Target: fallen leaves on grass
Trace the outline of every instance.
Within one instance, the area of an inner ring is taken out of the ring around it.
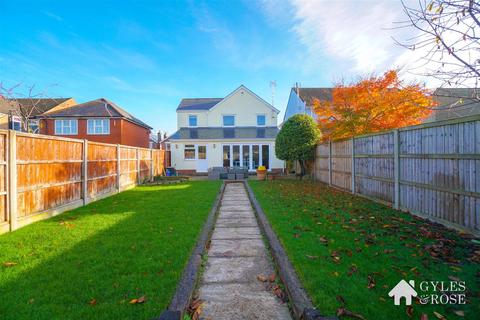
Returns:
[[[336,251],[332,251],[331,256],[331,257],[333,261],[333,262],[338,263],[341,261],[341,258],[338,252]]]
[[[328,239],[326,237],[322,236],[318,238],[320,239],[319,240],[322,244],[327,245],[328,245]]]
[[[269,279],[268,277],[269,282],[274,282],[276,280],[276,276],[275,273],[272,273],[269,277]]]
[[[133,304],[141,304],[145,302],[146,300],[145,296],[144,296],[130,300],[130,302],[128,303]]]
[[[413,316],[413,307],[411,306],[407,306],[406,311],[407,316],[410,318]]]
[[[435,311],[433,312],[436,317],[441,320],[446,320],[446,318],[441,314]]]
[[[368,275],[368,283],[367,288],[371,289],[375,287],[376,285],[375,279],[374,279],[372,275]]]
[[[8,261],[7,262],[3,262],[3,266],[8,267],[12,267],[18,264],[16,262],[12,262]]]
[[[420,320],[428,320],[429,319],[427,314],[423,313],[422,314],[420,318]]]
[[[89,301],[89,304],[93,306],[97,304],[97,303],[96,299],[93,299]]]
[[[465,315],[464,311],[462,310],[455,310],[453,311],[457,316],[462,317],[466,316]]]
[[[366,319],[361,315],[350,311],[345,308],[342,307],[337,309],[337,317],[345,316],[354,318],[364,320]]]
[[[310,255],[306,255],[306,257],[312,260],[315,260],[319,258],[319,256]]]

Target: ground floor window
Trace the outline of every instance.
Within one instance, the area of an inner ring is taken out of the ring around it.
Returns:
[[[264,144],[265,145],[257,144],[227,144],[223,146],[223,167],[245,167],[252,171],[257,169],[258,167],[262,165],[269,169],[270,169],[270,145]]]
[[[187,160],[194,160],[195,158],[195,145],[185,145],[184,152],[184,159]]]

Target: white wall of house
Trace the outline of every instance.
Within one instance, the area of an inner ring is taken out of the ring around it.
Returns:
[[[249,149],[249,154],[252,154],[249,163],[253,160],[253,153],[249,147],[251,145],[269,145],[269,155],[268,160],[270,169],[284,169],[284,161],[278,159],[275,155],[275,141],[266,139],[245,140],[237,139],[229,139],[227,140],[183,140],[171,141],[171,165],[178,170],[195,170],[199,172],[203,170],[198,170],[198,146],[203,146],[204,144],[207,148],[207,168],[223,166],[223,146],[239,146],[240,156],[242,159],[244,147]],[[196,150],[195,159],[185,159],[185,145],[195,145]],[[256,165],[264,165],[262,158],[262,154],[259,154],[259,161]],[[249,168],[254,171],[253,163]],[[242,161],[241,166],[246,166],[246,164]]]
[[[285,113],[283,122],[284,122],[289,118],[296,114],[305,114],[309,115],[315,119],[317,119],[317,116],[313,110],[311,106],[307,106],[306,104],[298,95],[293,89],[291,89]]]
[[[193,111],[187,110],[181,111],[177,111],[177,128],[189,127],[188,121],[189,115],[197,115],[197,127],[223,127],[223,115],[235,115],[235,126],[239,127],[250,126],[257,126],[257,115],[261,114],[265,116],[266,122],[266,126],[277,126],[277,112],[267,103],[263,101],[247,90],[241,87],[235,91],[208,111]]]

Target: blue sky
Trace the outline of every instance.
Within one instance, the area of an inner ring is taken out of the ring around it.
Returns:
[[[271,103],[270,80],[277,82],[275,105],[283,113],[291,86],[298,81],[303,86],[331,86],[333,81],[375,71],[380,73],[388,66],[401,65],[404,54],[393,42],[386,28],[399,16],[399,1],[316,1],[310,0],[274,1],[101,1],[34,1],[2,0],[0,14],[0,80],[7,86],[19,83],[36,86],[37,92],[45,92],[49,96],[73,96],[79,103],[105,96],[152,126],[173,133],[176,128],[176,107],[182,97],[223,97],[242,83]]]

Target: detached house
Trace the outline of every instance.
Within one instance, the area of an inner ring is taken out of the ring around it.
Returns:
[[[291,89],[285,113],[283,123],[289,118],[296,114],[305,114],[309,115],[315,119],[318,118],[314,111],[314,104],[315,100],[326,101],[331,101],[333,88],[300,88],[299,86],[295,86],[295,87]]]
[[[104,98],[100,98],[89,102],[64,107],[60,106],[52,109],[39,116],[40,123],[40,133],[44,134],[68,137],[106,143],[119,144],[148,148],[150,140],[150,133],[152,128],[120,107],[114,103]]]
[[[275,139],[278,132],[277,122],[278,110],[244,86],[242,85],[224,98],[204,98],[182,99],[177,109],[177,127],[178,131],[169,137],[171,153],[171,165],[177,169],[181,174],[189,174],[206,173],[211,167],[244,167],[251,171],[255,171],[257,167],[262,165],[271,171],[282,171],[285,163],[275,157]]]

